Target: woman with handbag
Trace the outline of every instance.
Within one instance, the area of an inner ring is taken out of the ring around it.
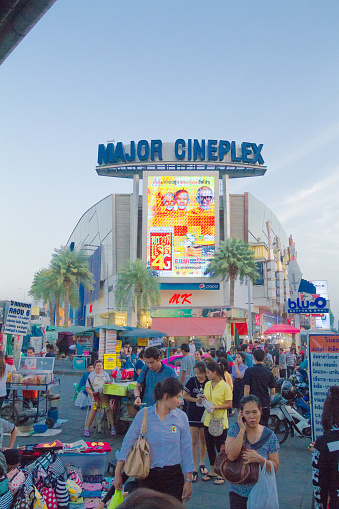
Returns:
[[[162,382],[158,382],[155,387],[155,404],[138,412],[125,436],[120,450],[116,454],[117,462],[114,485],[116,490],[122,491],[122,473],[125,464],[130,466],[129,455],[135,452],[136,441],[146,437],[150,451],[149,472],[140,472],[139,479],[140,486],[171,495],[181,501],[188,501],[192,493],[192,474],[194,467],[192,449],[192,442],[187,415],[179,409],[183,386],[176,378],[166,378]],[[145,454],[140,456],[140,463],[146,459]],[[135,477],[130,471],[126,467],[126,474]],[[183,463],[183,471],[180,464]],[[148,467],[144,461],[144,466]],[[141,465],[140,470],[144,470]]]
[[[249,395],[242,398],[239,405],[238,422],[231,424],[226,441],[225,450],[228,461],[233,462],[241,455],[244,465],[257,464],[259,474],[259,467],[264,465],[268,458],[267,471],[271,470],[271,461],[276,473],[279,467],[279,443],[275,434],[269,429],[259,424],[261,416],[261,404],[258,398],[253,395]],[[250,484],[229,484],[230,509],[246,509],[248,497],[256,483],[251,482]]]
[[[209,362],[207,365],[207,376],[209,380],[206,384],[204,390],[204,398],[199,398],[199,402],[208,401],[204,405],[206,409],[203,418],[205,440],[211,469],[209,473],[202,478],[203,481],[208,481],[215,478],[214,484],[220,485],[224,483],[224,479],[216,475],[214,471],[214,465],[217,453],[219,453],[222,444],[224,444],[227,436],[228,421],[227,410],[232,407],[232,391],[230,387],[226,382],[224,376],[224,366],[215,362]]]

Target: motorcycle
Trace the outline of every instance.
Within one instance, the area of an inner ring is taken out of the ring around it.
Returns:
[[[276,435],[279,441],[280,445],[285,442],[289,435],[292,437],[297,436],[311,438],[311,426],[310,419],[300,413],[296,407],[296,404],[294,400],[287,400],[280,395],[276,395],[271,404],[270,416],[268,426]]]

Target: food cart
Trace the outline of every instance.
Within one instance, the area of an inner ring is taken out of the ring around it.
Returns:
[[[113,409],[113,418],[115,430],[119,434],[123,434],[127,431],[137,412],[137,410],[134,406],[134,399],[135,401],[134,392],[135,382],[128,380],[119,382],[109,383],[103,385],[103,394],[109,395],[114,402]]]
[[[11,381],[7,383],[7,389],[12,390],[11,401],[8,405],[3,406],[0,411],[0,417],[15,423],[27,421],[30,418],[34,418],[36,423],[40,417],[46,417],[48,410],[48,393],[52,387],[60,384],[60,380],[53,377],[54,361],[54,357],[21,357],[19,364],[18,370],[12,372]],[[33,391],[34,393],[27,393],[26,391]],[[21,395],[18,391],[23,391]]]

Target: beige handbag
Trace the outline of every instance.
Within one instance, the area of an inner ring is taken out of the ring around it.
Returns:
[[[147,438],[148,409],[149,408],[145,408],[142,424],[139,436],[136,442],[132,448],[128,456],[124,466],[124,471],[129,477],[133,477],[137,479],[145,479],[149,475],[151,460],[150,447]]]

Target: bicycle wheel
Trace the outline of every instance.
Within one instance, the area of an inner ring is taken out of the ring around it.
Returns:
[[[19,420],[19,414],[15,407],[13,405],[9,404],[4,406],[0,409],[0,418],[1,418],[16,425],[18,424]]]
[[[274,416],[270,416],[268,423],[268,428],[272,430],[276,435],[278,439],[280,445],[281,445],[285,442],[288,437],[289,433],[289,425],[287,419],[281,420],[276,416],[272,415]]]

